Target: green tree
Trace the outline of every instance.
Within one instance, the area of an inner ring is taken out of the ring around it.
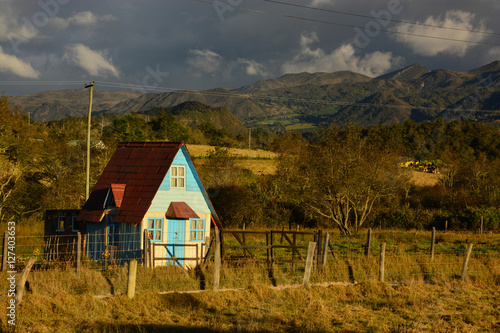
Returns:
[[[361,136],[361,129],[351,126],[341,128],[333,127],[321,131],[314,144],[296,144],[280,162],[277,172],[284,181],[291,199],[299,203],[313,216],[324,219],[338,227],[342,234],[349,234],[360,229],[366,222],[376,203],[383,197],[395,194],[401,183],[397,160],[397,156],[389,154],[371,144]]]
[[[182,141],[187,142],[189,139],[189,134],[187,129],[178,122],[174,115],[164,112],[162,112],[159,116],[154,118],[151,122],[154,133],[155,139],[159,140],[178,141]]]

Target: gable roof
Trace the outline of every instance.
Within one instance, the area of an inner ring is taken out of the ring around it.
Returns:
[[[110,190],[112,191],[116,205],[120,207],[114,221],[139,224],[148,210],[154,197],[167,173],[175,156],[184,144],[180,142],[128,142],[120,143],[104,170],[100,178],[78,216],[77,220],[91,222],[100,222],[105,212],[105,200]]]

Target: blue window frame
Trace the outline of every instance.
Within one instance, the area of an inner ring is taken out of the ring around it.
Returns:
[[[160,242],[162,241],[163,231],[163,219],[161,218],[148,218],[147,231],[148,229],[148,238],[150,242]]]
[[[57,231],[60,232],[64,232],[65,230],[65,216],[58,216],[57,219]]]
[[[186,167],[183,165],[176,165],[170,167],[170,186],[171,188],[175,188],[184,189],[186,186]]]
[[[205,220],[203,219],[191,219],[190,222],[190,241],[197,241],[201,242],[205,240]]]

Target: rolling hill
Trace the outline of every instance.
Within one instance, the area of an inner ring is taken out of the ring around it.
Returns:
[[[93,110],[104,113],[119,114],[142,112],[158,108],[170,108],[185,102],[193,101],[216,107],[225,107],[248,127],[276,126],[312,128],[326,122],[344,123],[350,121],[366,126],[396,122],[400,123],[408,120],[423,121],[437,118],[452,119],[467,119],[491,123],[499,122],[499,96],[500,62],[496,61],[464,73],[444,69],[430,70],[421,65],[417,64],[374,78],[351,72],[287,74],[278,78],[261,81],[235,89],[220,88],[202,91],[183,90],[163,93],[113,92],[95,92]],[[47,121],[70,116],[86,115],[88,92],[82,89],[49,92],[11,97],[12,103],[20,105],[38,121]]]

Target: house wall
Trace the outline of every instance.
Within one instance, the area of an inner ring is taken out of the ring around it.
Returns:
[[[79,215],[79,210],[65,210],[47,210],[46,212],[44,230],[46,236],[53,235],[76,235],[79,230],[83,235],[85,232],[85,225],[82,223],[80,224],[73,220]],[[59,229],[59,220],[62,220],[64,224],[63,229]],[[78,231],[74,231],[73,227],[78,228]],[[75,225],[72,224],[75,223]]]
[[[120,259],[122,263],[127,262],[133,259],[140,261],[142,260],[142,246],[141,248],[142,239],[141,226],[130,223],[120,223],[120,236],[119,240],[120,248]]]
[[[103,222],[93,223],[88,221],[86,225],[87,231],[87,255],[90,260],[101,261],[103,258],[103,253],[105,249],[106,240],[105,236],[106,228],[105,229],[106,224]]]
[[[168,219],[164,216],[171,202],[185,202],[196,212],[199,217],[205,220],[204,230],[205,238],[210,237],[211,223],[211,215],[215,213],[207,196],[196,170],[189,157],[186,148],[182,147],[177,154],[172,162],[172,166],[181,165],[186,165],[186,187],[181,189],[170,187],[170,171],[168,171],[159,189],[154,198],[150,207],[141,224],[141,234],[144,234],[144,230],[147,229],[147,224],[148,218],[159,218],[163,219],[162,242],[157,242],[165,244],[169,238],[168,231]],[[202,245],[204,241],[190,241],[190,220],[186,220],[185,225],[185,245],[196,245],[198,248],[198,256],[201,257]],[[184,247],[184,257],[188,258],[192,258],[196,257],[196,247],[190,246]],[[155,257],[167,257],[167,251],[165,246],[156,246]],[[187,260],[183,263],[185,267],[193,267],[197,264],[195,260]],[[155,262],[155,266],[165,265],[172,261],[160,260]],[[203,246],[204,255],[207,250],[207,245]]]
[[[211,214],[201,213],[196,212],[200,218],[205,220],[204,229],[204,236],[205,240],[202,241],[190,241],[190,228],[191,220],[185,220],[184,231],[184,237],[186,246],[184,248],[184,258],[195,258],[204,256],[208,250],[208,244],[204,241],[210,237],[211,227]],[[155,212],[146,214],[144,219],[141,224],[141,236],[147,228],[147,224],[148,218],[158,218],[162,219],[162,242],[156,242],[155,251],[154,255],[158,258],[163,258],[170,257],[167,253],[166,246],[160,246],[160,244],[168,244],[167,240],[169,239],[168,226],[169,221],[165,216],[165,212],[162,213]],[[183,260],[183,266],[187,268],[189,267],[194,268],[196,265],[196,260]],[[159,266],[166,265],[173,262],[170,260],[156,260],[154,265]],[[144,248],[142,243],[141,246]]]

